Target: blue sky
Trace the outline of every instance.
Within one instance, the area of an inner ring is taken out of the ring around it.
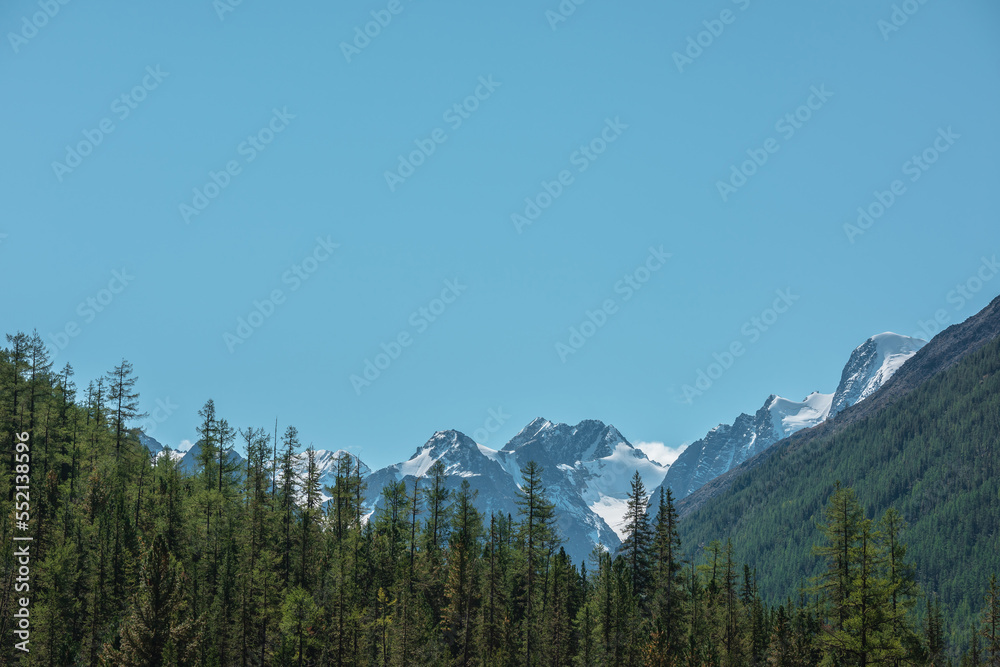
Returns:
[[[81,387],[126,357],[135,365],[145,410],[160,409],[154,436],[171,446],[193,436],[198,409],[209,396],[234,426],[296,424],[305,443],[352,450],[374,467],[405,459],[437,429],[457,428],[496,448],[537,415],[571,424],[588,417],[614,423],[630,440],[678,445],[778,394],[798,400],[813,390],[832,391],[851,349],[879,331],[915,334],[936,315],[948,325],[972,315],[1000,291],[989,264],[1000,249],[996,210],[1000,91],[1000,6],[988,0],[812,3],[714,2],[688,4],[592,0],[579,4],[550,2],[275,2],[99,3],[13,0],[1,8],[0,104],[0,261],[6,274],[0,313],[5,332],[37,329],[56,353],[56,364],[73,363]],[[684,401],[687,386],[736,343],[743,351],[701,394]],[[856,228],[859,207],[878,215]]]

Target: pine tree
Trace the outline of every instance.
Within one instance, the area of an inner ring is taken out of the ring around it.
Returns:
[[[504,655],[509,647],[503,642],[509,630],[509,609],[511,601],[509,586],[512,557],[510,543],[511,522],[507,516],[491,513],[483,567],[485,580],[484,585],[481,628],[482,641],[486,654],[497,657]]]
[[[262,655],[266,650],[266,605],[261,605],[268,582],[267,572],[270,564],[267,535],[268,491],[270,484],[268,477],[269,449],[269,436],[263,428],[248,427],[240,432],[247,454],[244,482],[244,503],[241,559],[240,635],[241,658],[242,664],[253,664],[253,659]]]
[[[962,656],[961,663],[961,667],[979,667],[983,664],[982,655],[982,647],[980,641],[980,635],[974,623],[971,629],[968,650]]]
[[[425,492],[428,511],[428,516],[426,528],[428,550],[436,552],[440,550],[446,539],[446,528],[448,521],[447,510],[448,492],[446,488],[446,476],[444,463],[439,459],[428,470],[429,485]]]
[[[770,667],[792,667],[796,664],[794,658],[791,624],[784,605],[779,605],[776,615],[771,635],[767,662]]]
[[[741,601],[748,627],[748,643],[750,663],[753,667],[758,667],[766,661],[766,654],[770,640],[770,633],[766,616],[767,612],[761,599],[757,584],[757,573],[756,569],[751,572],[749,565],[744,563],[743,572],[743,583],[741,593]]]
[[[789,614],[792,626],[793,660],[794,665],[814,665],[819,663],[822,657],[822,651],[818,641],[821,633],[821,625],[817,602],[809,603],[806,590],[801,586],[798,592],[798,599],[794,607],[789,601]]]
[[[824,514],[825,523],[818,526],[825,539],[825,544],[814,548],[814,553],[826,560],[826,569],[817,581],[817,589],[829,602],[835,630],[843,630],[849,612],[848,601],[853,585],[854,574],[851,568],[853,562],[852,551],[860,536],[861,524],[865,521],[863,509],[857,500],[853,488],[841,488],[838,482]]]
[[[534,461],[529,461],[522,471],[522,483],[518,491],[517,505],[520,518],[519,538],[524,550],[524,576],[525,586],[523,592],[525,612],[523,634],[525,665],[532,665],[535,658],[537,627],[537,617],[540,593],[537,582],[543,571],[547,571],[548,561],[556,541],[553,525],[554,519],[554,506],[548,500],[541,480],[542,468]]]
[[[116,604],[123,603],[125,598],[125,569],[137,556],[133,521],[131,513],[126,506],[127,498],[127,478],[135,471],[135,466],[148,466],[148,457],[138,455],[133,445],[134,437],[125,425],[130,421],[146,415],[138,411],[139,394],[134,388],[137,381],[131,364],[124,360],[106,375],[108,386],[108,401],[110,425],[113,432],[114,450],[110,504],[109,510],[112,516],[113,528],[113,545],[111,551],[111,575],[113,599]]]
[[[315,643],[316,624],[319,618],[319,611],[312,596],[306,591],[300,587],[295,587],[288,590],[281,608],[281,619],[280,628],[283,636],[290,649],[287,653],[298,667],[311,663],[312,648]]]
[[[572,625],[576,612],[576,597],[575,592],[577,580],[576,571],[562,547],[553,558],[546,597],[547,609],[542,626],[542,642],[543,652],[542,659],[545,664],[556,665],[567,665],[575,651],[572,630]]]
[[[940,602],[935,595],[933,602],[929,596],[926,600],[926,615],[924,621],[924,638],[926,646],[927,662],[931,667],[942,667],[946,664],[945,647],[945,640],[943,626],[943,619]]]
[[[38,574],[34,586],[38,592],[31,613],[33,634],[43,640],[31,643],[32,652],[39,664],[52,665],[71,665],[79,649],[78,633],[73,631],[84,606],[77,595],[82,585],[81,558],[74,541],[65,541],[50,548],[43,562],[37,565]]]
[[[107,643],[104,648],[104,662],[125,667],[156,667],[168,663],[169,656],[179,665],[193,664],[200,637],[200,620],[188,616],[181,589],[182,570],[168,551],[163,537],[157,536],[143,561],[141,586],[127,618],[120,626],[121,647],[117,649]]]
[[[456,663],[465,667],[470,663],[471,643],[473,634],[472,622],[478,611],[478,599],[475,586],[477,556],[480,552],[480,542],[482,535],[482,518],[474,504],[477,494],[471,490],[468,480],[463,479],[460,488],[455,492],[452,504],[452,523],[448,553],[448,569],[445,593],[447,602],[442,623],[444,637],[451,650]]]
[[[29,396],[28,405],[29,418],[28,423],[28,430],[31,440],[41,447],[41,471],[43,477],[47,474],[50,462],[48,447],[48,436],[47,429],[38,429],[38,415],[47,408],[50,401],[52,381],[51,370],[53,365],[44,342],[35,329],[28,343],[28,360],[29,364],[28,389]],[[36,437],[43,434],[38,431],[42,431],[46,434],[44,438]]]
[[[648,512],[649,504],[644,485],[637,470],[632,477],[630,490],[625,517],[625,539],[622,544],[621,551],[628,564],[631,576],[631,586],[634,594],[641,600],[644,608],[646,595],[651,579],[651,552],[653,547],[654,535],[649,523]]]
[[[6,418],[8,422],[8,434],[7,447],[9,466],[9,470],[13,470],[16,438],[15,434],[23,432],[23,412],[21,408],[24,393],[26,390],[24,376],[29,369],[30,339],[25,333],[19,332],[13,335],[7,333],[6,338],[11,347],[5,350],[8,363],[9,375],[8,392],[10,399],[6,406]]]
[[[741,602],[738,590],[738,583],[737,566],[734,556],[734,550],[731,540],[727,540],[723,553],[721,588],[720,592],[722,597],[721,604],[724,620],[723,635],[723,646],[726,666],[732,667],[743,663],[746,651],[743,640],[744,611]]]
[[[660,487],[655,523],[655,536],[654,595],[652,613],[654,654],[662,659],[662,664],[676,664],[680,660],[684,642],[684,625],[683,610],[684,598],[683,565],[681,557],[681,545],[677,527],[678,519],[671,490]]]
[[[588,667],[599,664],[597,660],[598,650],[598,637],[596,612],[592,585],[584,573],[582,584],[584,601],[576,616],[574,623],[574,629],[578,638],[578,648],[574,660],[575,667]],[[591,558],[600,562],[601,554],[597,548]]]
[[[705,599],[709,597],[709,591],[703,587],[693,560],[692,559],[687,575],[687,596],[689,601],[688,608],[686,660],[687,667],[699,667],[706,664],[718,664],[713,655],[714,643],[711,637],[711,627],[709,621],[709,610]]]
[[[311,542],[313,528],[314,524],[318,524],[321,513],[320,478],[315,449],[311,445],[306,451],[306,469],[302,481],[301,495],[304,501],[300,508],[301,527],[300,562],[298,578],[299,585],[308,591],[312,590],[312,573],[306,568],[313,562],[310,556],[313,546]]]
[[[289,424],[282,439],[282,453],[280,458],[281,476],[280,486],[278,492],[278,505],[281,517],[282,533],[282,582],[287,584],[291,581],[292,555],[292,530],[294,522],[296,484],[298,480],[294,469],[295,453],[300,445],[297,428]]]
[[[894,588],[885,573],[886,553],[881,547],[881,539],[870,519],[863,519],[859,524],[857,544],[849,550],[852,577],[847,598],[844,602],[846,612],[842,628],[831,635],[828,640],[830,648],[843,658],[852,660],[860,667],[894,661],[906,656],[898,633],[894,631],[895,619],[892,614],[891,597]]]
[[[106,375],[109,389],[108,398],[111,408],[111,423],[114,430],[115,453],[116,457],[120,457],[122,448],[128,434],[126,424],[131,421],[148,416],[138,410],[139,393],[135,389],[137,380],[131,363],[124,359],[121,363]]]
[[[216,469],[219,459],[218,419],[213,399],[208,399],[198,413],[202,420],[198,428],[199,438],[197,442],[198,450],[196,457],[202,481],[199,496],[203,510],[203,514],[205,522],[205,540],[210,542],[212,520],[218,499],[214,492],[217,478]]]
[[[915,567],[906,560],[907,548],[901,537],[907,526],[901,514],[895,508],[889,507],[878,524],[880,547],[885,556],[886,577],[889,588],[890,602],[889,614],[892,633],[897,637],[912,659],[920,650],[918,636],[906,617],[915,606],[919,592]],[[899,657],[893,660],[893,665],[898,665],[903,658]]]
[[[421,502],[420,477],[416,477],[413,482],[412,492],[409,498],[410,516],[409,521],[408,556],[403,580],[399,586],[400,614],[400,627],[397,633],[399,637],[399,653],[402,664],[411,664],[422,634],[419,629],[423,619],[419,613],[420,609],[417,598],[417,575],[418,528],[421,509]]]
[[[357,640],[359,619],[354,605],[360,595],[357,575],[359,556],[359,548],[362,540],[361,511],[360,502],[365,486],[360,474],[360,462],[350,454],[343,453],[337,459],[335,485],[332,490],[333,502],[332,561],[334,566],[329,569],[331,579],[330,584],[334,592],[329,603],[331,617],[328,644],[338,666],[347,663]]]

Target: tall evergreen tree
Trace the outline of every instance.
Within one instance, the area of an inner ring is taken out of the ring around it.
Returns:
[[[943,667],[946,663],[945,649],[946,649],[942,615],[940,602],[935,595],[933,602],[930,596],[926,600],[926,615],[924,621],[924,637],[926,648],[927,662],[930,667]]]
[[[651,577],[651,554],[654,544],[654,535],[648,519],[649,502],[644,485],[637,470],[631,480],[624,525],[625,539],[622,544],[621,551],[628,565],[631,577],[631,585],[633,592],[644,604]]]
[[[522,483],[518,491],[517,505],[520,518],[519,538],[524,550],[524,586],[523,595],[525,612],[523,634],[525,665],[533,665],[536,658],[537,615],[541,600],[538,579],[548,570],[548,561],[556,541],[554,526],[554,505],[548,501],[541,479],[543,469],[534,461],[529,461],[522,471]]]
[[[683,650],[684,616],[683,609],[685,589],[683,579],[683,564],[681,554],[681,544],[677,526],[678,518],[674,505],[672,490],[660,487],[655,523],[655,536],[654,593],[652,615],[654,653],[662,658],[662,664],[677,664]]]
[[[842,630],[850,612],[848,600],[853,587],[854,574],[851,568],[853,562],[853,550],[859,538],[862,525],[865,519],[863,510],[852,488],[842,488],[838,482],[824,514],[824,523],[820,525],[820,530],[825,539],[825,543],[813,549],[826,563],[825,569],[817,582],[817,589],[829,602],[835,630]]]
[[[448,553],[448,571],[445,593],[447,601],[442,626],[445,639],[451,649],[456,664],[466,667],[470,664],[473,632],[472,623],[478,614],[479,600],[475,584],[477,573],[476,568],[482,535],[482,518],[474,504],[477,494],[472,491],[468,480],[463,479],[460,487],[454,494],[451,529]]]
[[[991,575],[988,591],[985,599],[986,603],[983,611],[980,635],[985,639],[985,655],[987,663],[990,667],[1000,667],[1000,586],[997,581],[996,575]]]
[[[291,425],[286,428],[282,441],[282,451],[280,459],[280,486],[278,492],[278,505],[281,517],[282,561],[282,582],[287,583],[291,580],[292,564],[292,550],[293,546],[292,531],[294,523],[297,477],[295,466],[295,453],[300,445],[297,428]]]
[[[124,359],[123,361],[107,374],[108,392],[108,398],[111,410],[110,417],[114,432],[115,452],[116,456],[120,456],[123,445],[128,434],[126,424],[131,421],[147,416],[146,414],[139,411],[139,394],[135,387],[137,380],[131,363]]]
[[[104,653],[106,662],[124,667],[158,667],[165,664],[192,665],[201,636],[199,631],[200,619],[191,618],[187,611],[181,587],[183,575],[179,565],[166,548],[166,543],[161,536],[157,536],[143,561],[141,584],[128,616],[122,623],[120,628],[121,646],[116,648],[110,644],[105,644]]]

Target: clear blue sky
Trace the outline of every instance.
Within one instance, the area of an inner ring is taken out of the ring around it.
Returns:
[[[833,391],[850,350],[885,329],[910,334],[941,309],[949,324],[971,315],[1000,291],[1000,276],[964,298],[948,294],[980,271],[981,257],[1000,253],[996,200],[1000,147],[1000,5],[986,0],[929,0],[891,31],[892,0],[823,3],[587,1],[563,22],[546,16],[559,2],[271,2],[246,0],[226,12],[210,0],[180,3],[69,2],[49,19],[37,1],[11,0],[1,7],[0,104],[0,265],[5,273],[0,315],[5,333],[36,328],[77,371],[81,387],[125,357],[135,364],[145,410],[167,399],[177,407],[154,434],[167,445],[193,437],[197,410],[210,396],[233,425],[297,425],[304,443],[352,450],[374,467],[405,459],[437,429],[455,428],[472,435],[501,407],[503,425],[484,443],[497,448],[535,416],[571,423],[590,417],[613,423],[631,440],[678,444],[761,404],[771,391],[797,400],[814,390]],[[683,388],[734,342],[744,351],[704,394],[683,403]],[[880,218],[850,240],[844,228],[896,181],[898,195]],[[282,301],[239,345],[224,337],[277,289]],[[556,351],[608,299],[612,314],[574,354]],[[799,298],[755,339],[753,323],[786,288]],[[753,155],[768,159],[723,199],[718,184]],[[386,177],[418,143],[435,150],[401,180]],[[512,223],[545,188],[559,193],[530,225]],[[362,49],[344,51],[373,13],[387,23]],[[371,385],[355,387],[367,361],[391,362]],[[409,344],[392,360],[375,356],[401,333]],[[907,162],[927,150],[937,160],[923,169]],[[647,279],[636,292],[622,279]],[[83,142],[79,161],[66,150]],[[649,258],[661,246],[670,259]]]

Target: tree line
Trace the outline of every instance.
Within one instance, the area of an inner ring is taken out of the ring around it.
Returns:
[[[615,555],[598,549],[582,564],[567,557],[555,524],[555,510],[533,461],[523,468],[516,514],[485,515],[467,482],[449,493],[440,461],[422,478],[389,484],[372,510],[359,460],[345,453],[336,460],[332,484],[322,488],[316,454],[289,425],[280,438],[260,425],[232,426],[209,399],[199,413],[197,470],[186,473],[170,452],[151,457],[131,425],[141,417],[134,370],[126,360],[78,392],[71,365],[54,372],[40,338],[19,333],[9,337],[0,357],[0,422],[3,543],[0,547],[0,624],[4,665],[299,665],[660,665],[683,666],[927,665],[1000,666],[1000,587],[992,580],[970,644],[959,659],[941,631],[945,611],[934,595],[919,591],[903,538],[905,522],[891,509],[877,520],[870,519],[850,488],[834,488],[822,518],[822,540],[812,555],[822,563],[820,576],[802,583],[797,595],[773,606],[758,587],[758,572],[736,560],[732,540],[682,548],[672,494],[649,497],[638,475],[633,478],[622,547]],[[32,518],[31,639],[28,653],[13,648],[16,560],[13,553],[15,444],[23,432],[30,437]],[[244,461],[230,454],[238,447],[247,453]]]
[[[945,631],[953,648],[969,645],[971,625],[976,624],[983,592],[992,573],[1000,573],[1000,446],[1000,342],[998,338],[962,358],[957,364],[927,379],[905,397],[856,423],[802,432],[775,446],[723,493],[705,503],[681,522],[681,537],[688,545],[732,538],[737,547],[737,557],[760,566],[760,584],[772,603],[795,593],[800,582],[820,573],[820,561],[811,554],[811,545],[823,538],[816,525],[837,479],[852,487],[869,511],[880,516],[893,507],[910,523],[905,533],[909,556],[918,566],[918,581],[946,607]],[[921,618],[927,611],[921,603],[916,611]]]

